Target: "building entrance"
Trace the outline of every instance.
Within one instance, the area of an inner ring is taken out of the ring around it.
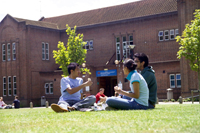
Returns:
[[[111,97],[109,96],[114,96],[115,91],[114,90],[114,86],[118,85],[117,84],[117,76],[112,76],[108,77],[98,77],[99,79],[99,84],[100,88],[104,88],[105,89],[104,93],[105,95]]]

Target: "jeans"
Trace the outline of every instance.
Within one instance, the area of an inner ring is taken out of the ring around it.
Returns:
[[[66,107],[70,106],[73,107],[77,110],[80,110],[82,108],[88,108],[89,106],[93,106],[96,101],[96,97],[94,95],[90,95],[92,96],[89,96],[83,99],[78,101],[73,101],[75,100],[71,101],[59,101],[58,104],[59,106],[65,109],[69,109]]]
[[[149,107],[140,104],[135,101],[133,97],[131,100],[129,100],[122,98],[115,97],[111,97],[107,99],[106,102],[108,106],[118,109],[125,110],[132,110],[143,109],[145,110]]]

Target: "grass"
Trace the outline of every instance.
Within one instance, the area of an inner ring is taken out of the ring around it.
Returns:
[[[31,109],[27,108],[15,109],[0,109],[0,132],[10,132],[8,133],[15,132],[21,133],[24,132],[37,132],[45,133],[49,132],[58,133],[64,132],[79,133],[118,133],[147,132],[153,133],[156,132],[179,133],[177,132],[186,133],[190,132],[193,133],[199,133],[200,129],[200,104],[181,104],[172,105],[159,105],[153,110],[140,110],[118,111],[110,111],[88,112],[77,112],[57,113],[53,112],[50,108],[37,108]]]

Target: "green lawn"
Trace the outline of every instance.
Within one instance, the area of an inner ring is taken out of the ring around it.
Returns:
[[[104,132],[111,133],[117,132],[116,133],[148,132],[159,132],[175,133],[179,132],[192,133],[200,133],[200,104],[183,104],[181,105],[177,104],[175,105],[157,105],[156,109],[144,111],[145,110],[129,111],[110,111],[88,112],[79,112],[55,113],[51,108],[17,109],[0,109],[0,132],[10,132],[8,133],[17,132],[21,133],[24,132],[39,132],[44,133],[49,132],[58,133],[62,132],[81,133],[100,133]]]

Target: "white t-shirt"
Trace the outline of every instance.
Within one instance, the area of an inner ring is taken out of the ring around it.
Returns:
[[[142,75],[140,74],[136,71],[131,71],[127,77],[127,78],[130,82],[130,87],[132,92],[134,92],[133,83],[134,82],[139,82],[139,89],[140,95],[138,99],[134,98],[135,101],[140,104],[146,106],[148,106],[149,92],[149,90],[146,82]]]
[[[6,106],[4,105],[6,104],[2,101],[0,101],[0,107]]]
[[[68,77],[63,77],[61,80],[61,96],[59,100],[62,101],[71,101],[71,100],[75,101],[79,101],[81,98],[81,93],[83,93],[83,90],[82,89],[73,94],[70,94],[65,90],[69,87],[74,88],[79,86],[84,83],[83,82],[82,78],[78,78],[78,76],[76,79],[72,79]]]

